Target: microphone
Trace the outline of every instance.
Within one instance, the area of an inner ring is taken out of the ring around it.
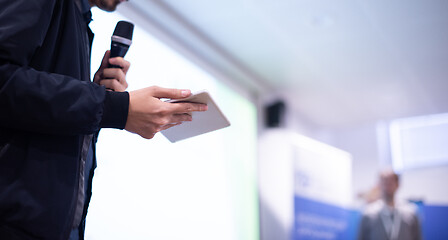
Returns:
[[[132,23],[125,21],[119,21],[117,24],[113,34],[111,38],[111,49],[110,58],[117,57],[124,57],[128,50],[130,45],[132,44],[132,38],[134,26]],[[114,68],[120,68],[120,66],[112,65],[110,63],[109,67]]]

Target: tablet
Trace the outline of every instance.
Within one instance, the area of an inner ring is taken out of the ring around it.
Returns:
[[[207,104],[208,110],[204,112],[192,112],[192,121],[186,122],[162,131],[161,132],[166,138],[172,142],[175,142],[192,137],[206,133],[220,129],[230,126],[230,122],[228,120],[211,97],[207,91],[204,90],[199,92],[195,93],[188,97],[183,99],[176,99],[166,101],[168,102],[190,102]]]

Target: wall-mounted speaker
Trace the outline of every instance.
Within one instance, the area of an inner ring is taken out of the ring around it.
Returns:
[[[265,115],[266,113],[265,120],[266,126],[271,128],[275,127],[279,127],[283,125],[284,124],[284,120],[285,110],[286,106],[284,102],[280,100],[277,101],[265,107]]]

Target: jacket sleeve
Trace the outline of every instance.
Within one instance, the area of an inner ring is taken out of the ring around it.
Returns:
[[[38,71],[28,66],[33,54],[42,44],[49,26],[56,0],[0,0],[0,127],[51,134],[88,134],[93,133],[103,127],[124,128],[127,117],[129,101],[129,96],[127,92],[109,92],[103,87],[91,82],[87,82],[62,75]]]

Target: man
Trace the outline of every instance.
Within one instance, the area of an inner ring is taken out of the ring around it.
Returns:
[[[382,198],[379,200],[367,206],[364,212],[360,226],[358,238],[360,240],[422,240],[420,223],[414,206],[410,205],[400,205],[396,203],[395,194],[399,186],[399,176],[391,170],[385,170],[380,173],[379,184]]]
[[[122,58],[109,58],[109,52],[106,53],[100,68],[94,78],[94,82],[90,82],[90,49],[93,35],[88,26],[90,19],[90,8],[96,6],[107,11],[113,11],[122,0],[0,0],[0,239],[10,240],[19,239],[83,239],[85,219],[90,198],[90,188],[96,161],[94,156],[96,136],[100,128],[112,128],[125,129],[150,140],[158,132],[186,121],[192,121],[190,112],[208,110],[206,105],[187,103],[165,103],[158,98],[182,98],[191,95],[189,90],[168,89],[157,87],[151,87],[131,92],[124,92],[127,86],[125,76],[130,64]],[[122,68],[108,68],[109,64],[118,65]]]

